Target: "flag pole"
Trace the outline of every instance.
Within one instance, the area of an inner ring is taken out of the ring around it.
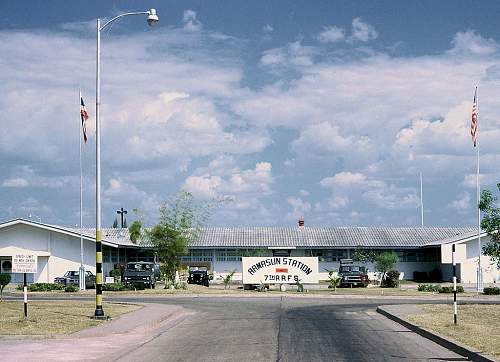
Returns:
[[[421,227],[425,226],[424,225],[424,214],[423,197],[423,185],[422,176],[422,172],[420,172],[420,198],[421,216]]]
[[[79,140],[79,156],[80,178],[80,207],[79,212],[80,220],[79,224],[80,242],[80,274],[79,281],[80,285],[80,290],[85,290],[85,269],[83,263],[83,236],[82,232],[83,214],[82,212],[83,208],[83,178],[82,155],[82,141],[83,125],[81,119],[82,117],[80,113],[79,132],[78,131]],[[79,96],[78,103],[81,109],[81,99],[82,101],[81,89],[79,89]]]
[[[482,291],[482,280],[481,257],[481,219],[479,206],[480,200],[480,157],[478,137],[479,133],[478,131],[479,125],[478,106],[477,85],[476,88],[476,107],[477,119],[476,140],[477,170],[476,178],[477,190],[477,224],[478,246],[478,260],[477,283],[477,294]]]

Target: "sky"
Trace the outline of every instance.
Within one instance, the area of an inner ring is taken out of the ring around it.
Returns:
[[[128,210],[129,224],[135,217],[131,210],[138,209],[146,225],[157,222],[159,207],[181,190],[189,191],[200,201],[223,200],[213,210],[209,226],[295,226],[298,218],[304,217],[306,226],[420,226],[420,172],[423,177],[424,224],[428,226],[468,226],[477,223],[476,192],[476,152],[469,133],[474,86],[478,85],[478,95],[481,187],[493,190],[500,179],[500,52],[499,2],[495,1],[375,1],[6,1],[0,2],[0,222],[20,217],[67,226],[79,225],[79,139],[81,135],[78,96],[80,88],[90,116],[88,122],[89,142],[83,146],[83,226],[95,226],[95,114],[96,18],[107,19],[122,13],[156,8],[161,22],[149,28],[143,16],[124,17],[102,31],[101,125],[102,209],[103,226],[111,226],[121,206]]]

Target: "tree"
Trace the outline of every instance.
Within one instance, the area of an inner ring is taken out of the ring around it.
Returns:
[[[118,228],[118,221],[116,217],[113,223],[113,227],[112,225],[113,228]]]
[[[210,213],[210,204],[204,203],[196,202],[192,194],[187,192],[181,192],[174,196],[165,204],[160,207],[159,211],[160,215],[158,224],[149,229],[143,228],[143,223],[139,220],[134,222],[129,229],[131,240],[136,243],[139,242],[143,245],[152,247],[160,262],[160,271],[166,285],[174,282],[176,272],[180,266],[180,257],[187,254],[190,241],[196,238],[200,229],[204,224],[208,218]]]
[[[481,200],[480,198],[479,208],[483,213],[483,217],[481,224],[482,229],[486,231],[490,237],[490,241],[483,246],[483,254],[490,256],[492,261],[497,264],[496,265],[500,270],[500,209],[497,205],[497,197],[489,190],[483,190],[481,194]],[[498,183],[497,187],[500,191],[500,183]]]
[[[374,251],[370,250],[364,249],[358,246],[355,250],[353,254],[353,259],[354,261],[358,261],[364,264],[368,263],[369,262],[374,262],[376,258],[376,254]]]
[[[3,293],[4,287],[10,283],[11,279],[11,275],[6,273],[0,273],[0,300],[4,301],[3,300]]]
[[[383,273],[382,276],[382,281],[384,281],[387,272],[393,269],[394,265],[398,262],[399,258],[397,254],[395,252],[391,251],[392,252],[384,252],[379,255],[375,258],[375,263],[377,271]]]

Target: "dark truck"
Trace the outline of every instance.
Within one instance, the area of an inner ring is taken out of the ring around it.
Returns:
[[[340,264],[339,274],[342,278],[340,284],[341,287],[349,287],[358,286],[367,287],[369,283],[369,279],[364,266],[360,266],[355,264],[352,259],[341,259]]]
[[[132,286],[138,284],[143,284],[145,287],[155,289],[156,279],[155,272],[156,268],[154,263],[150,262],[129,262],[126,266],[123,276],[123,283],[127,286]]]
[[[188,284],[196,284],[206,286],[204,287],[209,287],[209,281],[211,280],[211,276],[208,273],[208,269],[205,267],[194,267],[190,266],[189,269]]]
[[[79,271],[68,271],[61,277],[57,277],[54,279],[54,283],[59,284],[66,286],[72,285],[79,286]],[[94,274],[89,271],[85,271],[85,279],[86,289],[95,288],[96,279]]]

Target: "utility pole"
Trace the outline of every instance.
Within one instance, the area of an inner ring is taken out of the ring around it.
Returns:
[[[119,214],[121,218],[121,228],[124,228],[124,214],[125,216],[128,212],[129,211],[125,210],[124,209],[122,206],[120,210],[117,210],[117,214]]]

